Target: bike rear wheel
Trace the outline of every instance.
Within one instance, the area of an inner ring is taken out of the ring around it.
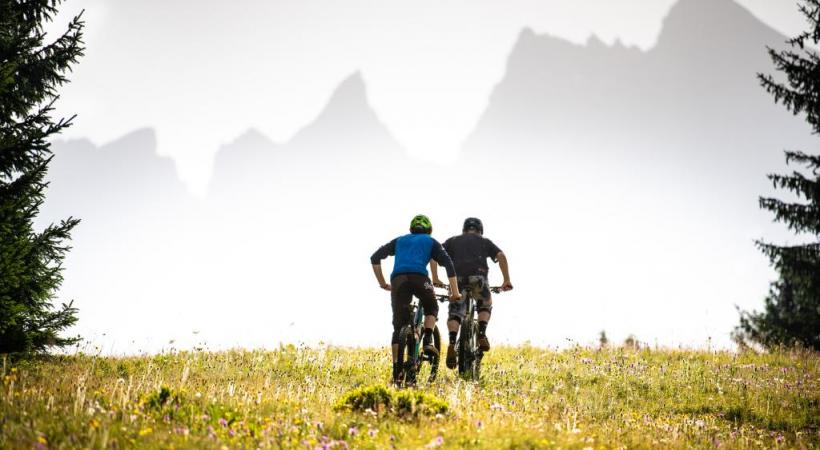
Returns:
[[[415,385],[416,373],[418,368],[416,363],[417,359],[415,356],[417,347],[416,343],[415,334],[411,325],[407,325],[401,329],[399,336],[398,353],[398,360],[401,364],[402,369],[402,373],[399,379],[399,387]]]
[[[399,337],[399,345],[398,360],[401,364],[403,369],[401,380],[403,386],[410,387],[415,385],[418,378],[426,376],[429,383],[434,382],[437,376],[440,358],[439,356],[429,355],[422,354],[421,340],[417,338],[412,326],[408,325],[401,330]],[[441,336],[437,325],[433,331],[433,342],[440,355],[441,349]]]

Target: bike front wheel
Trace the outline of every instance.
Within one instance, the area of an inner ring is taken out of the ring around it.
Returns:
[[[474,320],[467,319],[463,321],[460,329],[458,347],[458,370],[460,375],[464,378],[470,380],[478,380],[480,360],[480,353],[477,348],[476,335],[477,328]]]

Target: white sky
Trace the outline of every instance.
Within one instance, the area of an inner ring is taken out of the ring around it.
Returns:
[[[462,219],[479,211],[498,243],[510,254],[516,293],[498,299],[502,309],[492,324],[502,342],[562,343],[569,338],[586,342],[604,328],[615,341],[634,331],[642,339],[698,345],[711,335],[722,345],[728,345],[728,331],[737,321],[734,303],[746,309],[759,307],[773,272],[751,242],[775,227],[765,211],[751,224],[727,225],[719,211],[702,211],[687,186],[678,191],[647,192],[639,181],[611,177],[604,198],[594,188],[574,193],[580,198],[564,198],[556,193],[574,181],[573,173],[555,175],[546,186],[532,182],[542,176],[523,169],[511,189],[520,203],[535,195],[555,202],[550,212],[516,207],[507,215],[505,193],[489,193],[479,204],[455,205],[429,201],[435,194],[413,196],[412,205],[370,207],[371,195],[392,197],[396,192],[370,192],[368,179],[354,210],[339,204],[338,224],[366,218],[368,225],[328,252],[345,260],[344,269],[318,281],[329,286],[349,283],[358,300],[353,307],[307,291],[314,284],[311,253],[298,260],[270,260],[265,248],[299,256],[305,236],[318,236],[326,225],[320,221],[286,235],[243,233],[275,223],[281,211],[257,208],[262,218],[247,221],[239,232],[230,213],[218,217],[226,223],[190,223],[178,218],[187,235],[179,239],[165,229],[111,229],[108,241],[87,220],[86,237],[111,248],[78,245],[66,262],[69,270],[61,294],[79,301],[82,335],[113,350],[157,348],[172,339],[190,344],[203,340],[223,346],[273,346],[273,338],[294,342],[329,334],[338,342],[382,345],[389,334],[387,294],[377,289],[365,259],[375,247],[405,228],[409,210],[432,215],[441,240],[459,228]],[[506,0],[423,0],[409,1],[375,0],[179,1],[159,0],[69,0],[57,28],[73,13],[86,8],[88,50],[58,106],[63,114],[80,114],[68,137],[86,137],[100,145],[146,125],[157,130],[159,153],[173,157],[183,178],[194,192],[203,194],[216,150],[253,126],[279,142],[288,139],[322,110],[333,90],[354,71],[362,71],[375,112],[409,153],[423,160],[452,161],[484,109],[494,85],[503,77],[507,57],[522,27],[584,43],[593,32],[607,43],[616,40],[646,49],[653,45],[673,0]],[[792,0],[743,0],[754,14],[788,36],[805,27]],[[671,197],[689,199],[684,208],[654,216],[643,205],[661,205]],[[547,220],[552,231],[533,246],[528,230],[540,229]],[[355,310],[365,327],[351,327],[336,318]],[[294,292],[266,287],[273,274],[293,285]],[[295,299],[284,311],[276,306],[281,298]],[[756,211],[755,193],[749,193],[749,208]],[[672,239],[668,236],[699,236],[691,240]]]
[[[539,1],[439,0],[397,1],[375,0],[180,1],[156,0],[69,0],[57,25],[62,26],[68,15],[86,8],[87,54],[72,77],[73,83],[64,90],[59,112],[80,114],[75,126],[65,134],[70,137],[88,137],[99,145],[145,125],[157,129],[160,153],[175,158],[181,176],[197,194],[204,192],[214,154],[220,145],[230,141],[251,126],[282,142],[319,114],[333,89],[351,72],[361,70],[367,82],[371,104],[392,133],[410,154],[426,160],[452,161],[462,141],[473,128],[494,85],[502,78],[508,53],[523,26],[582,43],[593,33],[610,43],[616,39],[647,49],[652,46],[673,0],[559,0]],[[805,28],[793,0],[741,0],[742,4],[764,21],[789,36]]]

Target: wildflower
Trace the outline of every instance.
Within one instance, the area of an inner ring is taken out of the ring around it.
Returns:
[[[228,421],[224,418],[220,418],[218,422],[222,427],[227,427],[228,423]]]
[[[704,421],[699,419],[695,423],[696,427],[701,428],[705,427],[705,423]]]
[[[358,435],[359,431],[357,427],[354,426],[349,428],[348,433],[350,436],[354,436]]]
[[[232,428],[231,427],[228,431],[228,435],[231,437],[233,437],[236,433],[234,429]]]
[[[480,420],[478,420],[476,424],[477,429],[480,430],[483,428],[483,422]]]
[[[144,436],[149,434],[153,432],[152,428],[148,427],[147,428],[141,429],[139,432],[139,436]]]
[[[443,437],[442,436],[438,436],[425,446],[425,448],[434,448],[443,445],[444,441]]]
[[[377,435],[379,430],[374,428],[370,428],[368,432],[369,437],[373,438]]]

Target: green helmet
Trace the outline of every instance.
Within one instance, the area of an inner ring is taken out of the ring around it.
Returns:
[[[423,215],[416,215],[412,220],[410,226],[410,231],[414,233],[421,233],[432,234],[432,224],[430,220],[427,216]]]

